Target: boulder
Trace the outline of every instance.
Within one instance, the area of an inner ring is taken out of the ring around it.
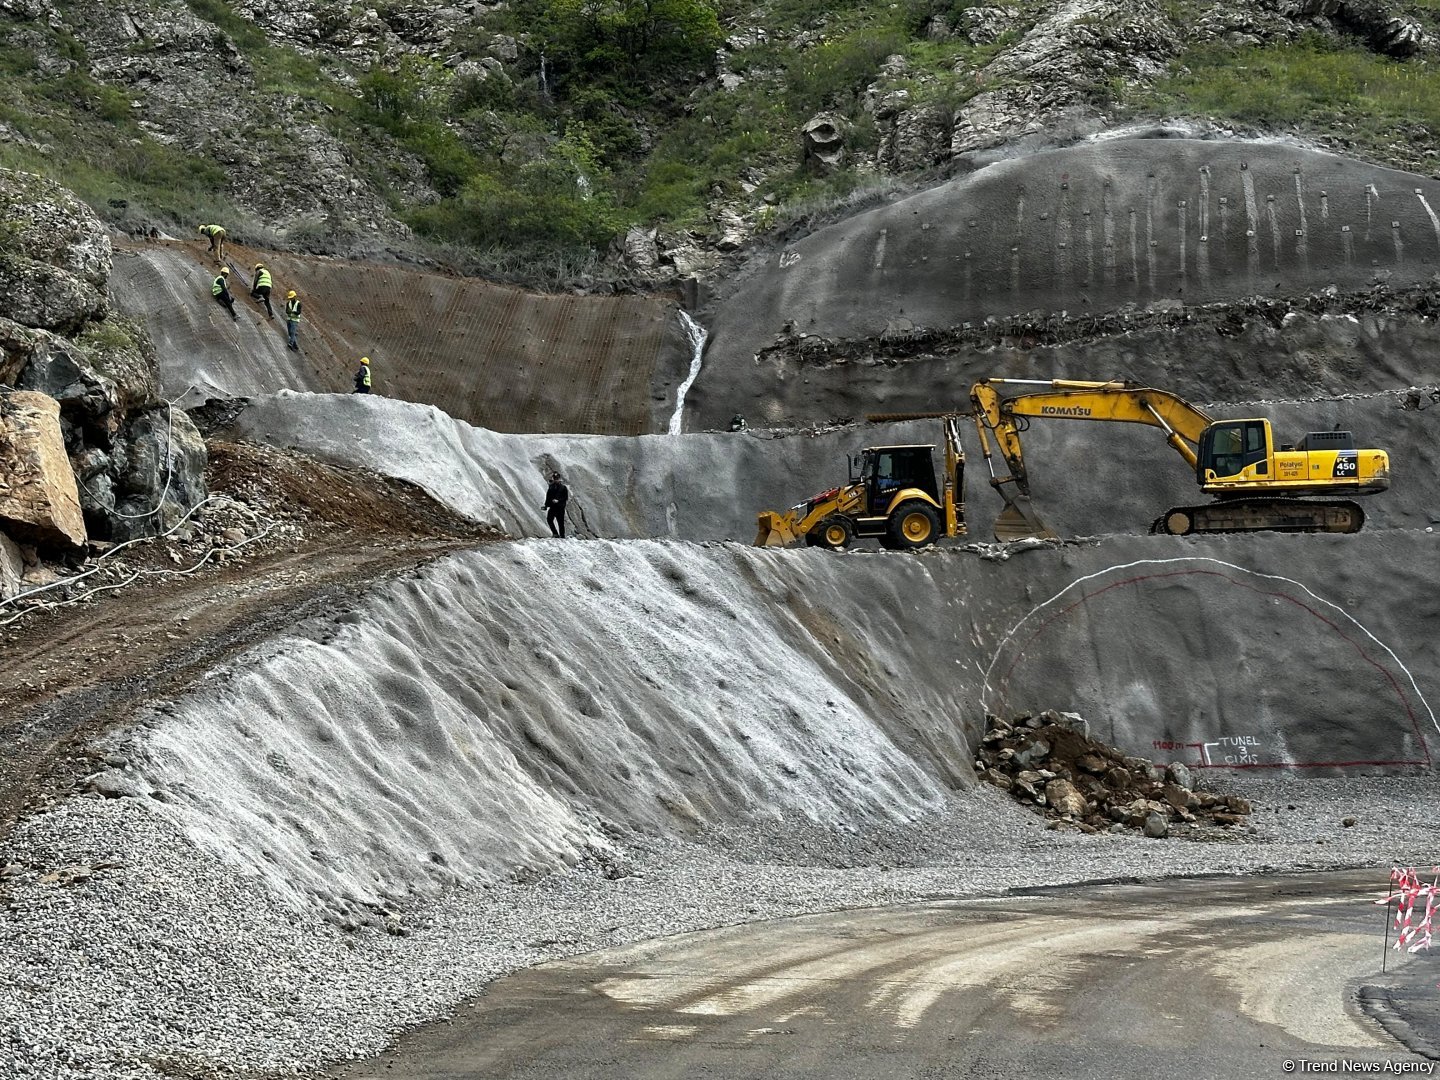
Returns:
[[[657,243],[657,231],[654,227],[646,228],[636,224],[628,230],[623,240],[625,260],[632,268],[643,273],[654,272],[659,262],[659,255]]]
[[[1166,766],[1164,777],[1166,781],[1187,789],[1194,788],[1192,772],[1187,766],[1179,762],[1173,762]]]
[[[66,454],[60,426],[60,406],[53,398],[34,392],[0,393],[0,525],[11,537],[49,547],[72,548],[83,546],[87,537],[75,478]]]
[[[1045,787],[1046,803],[1057,813],[1081,818],[1089,814],[1091,810],[1089,803],[1069,781],[1057,778],[1049,781]]]
[[[847,125],[846,121],[836,114],[825,112],[812,117],[801,129],[802,149],[802,165],[813,173],[824,175],[840,167],[844,162],[844,148]]]
[[[1169,830],[1168,820],[1160,813],[1153,811],[1146,816],[1143,827],[1144,836],[1151,838],[1164,838],[1168,836]]]

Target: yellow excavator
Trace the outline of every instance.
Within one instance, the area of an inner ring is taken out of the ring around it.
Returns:
[[[756,546],[789,546],[800,542],[833,550],[845,549],[858,538],[875,538],[888,550],[912,550],[929,545],[942,535],[951,538],[965,535],[963,471],[965,459],[959,440],[959,420],[954,414],[924,414],[943,420],[944,468],[937,478],[932,444],[883,445],[865,448],[851,463],[849,483],[822,492],[784,512],[764,511],[759,514]]]
[[[1172,508],[1152,523],[1151,532],[1183,535],[1220,532],[1271,531],[1353,533],[1363,528],[1364,514],[1360,506],[1340,496],[1361,496],[1385,491],[1390,483],[1389,458],[1384,450],[1358,449],[1349,431],[1311,432],[1296,444],[1276,447],[1268,418],[1214,420],[1201,409],[1168,392],[1121,381],[1035,380],[993,378],[977,382],[970,391],[973,413],[991,484],[1007,504],[995,523],[996,540],[1007,541],[1027,537],[1054,538],[1053,534],[1029,508],[1030,485],[1019,436],[1033,418],[1141,423],[1157,427],[1194,472],[1202,491],[1218,498],[1212,503]],[[997,474],[989,445],[992,439],[1008,473]]]

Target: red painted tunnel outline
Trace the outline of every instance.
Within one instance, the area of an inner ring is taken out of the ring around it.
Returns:
[[[1191,764],[1196,768],[1239,769],[1296,768],[1418,765],[1433,766],[1432,756],[1409,696],[1392,671],[1372,657],[1355,637],[1315,607],[1287,593],[1258,587],[1219,570],[1199,568],[1136,575],[1112,582],[1083,596],[1054,613],[1036,628],[1019,648],[999,683],[998,691],[1003,699],[1015,667],[1026,658],[1028,647],[1052,625],[1090,600],[1118,588],[1151,581],[1199,574],[1217,578],[1257,594],[1288,602],[1322,622],[1353,649],[1364,662],[1379,672],[1397,696],[1424,753],[1424,758],[1309,762],[1276,762],[1214,765],[1203,761],[1204,753],[1201,745],[1201,762]],[[989,690],[989,674],[1017,630],[1032,615],[1083,581],[1114,571],[1148,563],[1158,566],[1183,560],[1148,560],[1109,568],[1076,580],[1023,617],[1000,643],[985,675],[985,690]],[[1213,559],[1196,559],[1272,580],[1291,581],[1278,575],[1269,575]],[[1346,615],[1381,647],[1408,676],[1409,672],[1395,654],[1353,618]],[[1410,676],[1415,695],[1423,702],[1423,696]],[[1292,581],[1298,587],[1315,596],[1305,585]]]

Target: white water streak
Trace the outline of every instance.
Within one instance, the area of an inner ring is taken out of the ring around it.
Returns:
[[[671,435],[681,434],[685,398],[701,369],[702,357],[707,335],[706,329],[693,319],[687,311],[680,309],[678,313],[692,348],[692,355],[688,374],[678,389],[674,411],[669,421],[667,433]]]

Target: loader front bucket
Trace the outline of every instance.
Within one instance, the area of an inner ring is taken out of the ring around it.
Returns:
[[[755,546],[790,546],[798,542],[793,526],[793,519],[790,514],[771,511],[763,511],[758,514]]]
[[[994,533],[996,540],[1003,543],[1026,538],[1056,539],[1057,535],[1042,522],[1030,508],[1028,496],[1016,495],[1006,500],[1006,506],[996,518],[994,524]]]

